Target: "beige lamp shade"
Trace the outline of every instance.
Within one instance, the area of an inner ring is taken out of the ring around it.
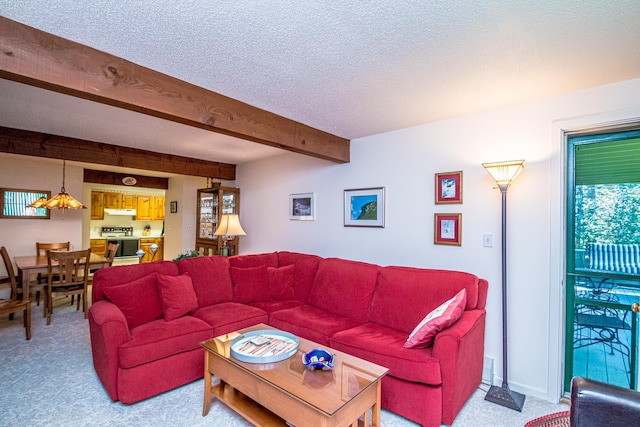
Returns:
[[[522,171],[525,166],[525,160],[516,160],[514,161],[510,161],[490,163],[483,163],[482,165],[493,178],[501,190],[506,190],[510,185]]]
[[[245,231],[243,230],[239,220],[239,216],[236,214],[228,214],[230,215],[223,214],[221,216],[220,223],[214,235],[219,236],[233,236],[246,235]]]

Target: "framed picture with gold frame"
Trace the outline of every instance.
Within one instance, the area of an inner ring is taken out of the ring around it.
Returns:
[[[462,226],[461,220],[463,215],[459,213],[436,213],[434,216],[434,244],[447,245],[461,246]]]
[[[437,173],[435,175],[435,204],[462,204],[462,171]]]

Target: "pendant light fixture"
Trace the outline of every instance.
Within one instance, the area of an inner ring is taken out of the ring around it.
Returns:
[[[63,175],[61,191],[53,197],[45,202],[41,207],[49,209],[86,209],[86,206],[85,206],[73,197],[66,192],[65,187],[65,180],[66,160],[63,160]],[[33,202],[35,203],[39,201]]]

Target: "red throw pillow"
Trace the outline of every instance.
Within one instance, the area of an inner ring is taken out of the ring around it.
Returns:
[[[260,267],[242,268],[231,267],[230,272],[234,287],[234,302],[247,303],[261,301],[270,301],[268,273],[267,266],[258,266]]]
[[[295,300],[295,294],[293,289],[295,265],[292,264],[287,266],[276,268],[272,267],[268,267],[267,270],[269,278],[269,289],[271,298],[275,300]]]
[[[195,311],[198,307],[198,301],[194,290],[192,281],[189,275],[172,276],[159,274],[157,280],[157,284],[160,295],[163,313],[165,321],[170,321],[178,318]]]
[[[451,326],[462,316],[466,302],[466,290],[462,289],[458,294],[432,311],[421,321],[411,333],[404,345],[405,348],[424,348],[430,346],[438,332]]]
[[[105,296],[118,307],[123,312],[128,324],[130,330],[138,326],[156,320],[162,317],[163,313],[157,286],[157,273],[153,273],[133,281],[126,284],[104,288]]]

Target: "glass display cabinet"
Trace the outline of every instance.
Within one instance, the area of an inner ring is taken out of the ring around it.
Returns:
[[[228,254],[230,256],[238,254],[239,246],[239,240],[238,236],[233,236],[229,239],[225,236],[219,236],[213,235],[218,227],[221,215],[226,214],[239,214],[239,198],[240,188],[224,187],[217,183],[213,183],[211,188],[197,189],[197,203],[196,236],[195,248],[200,254],[207,255],[218,255],[225,239],[227,240]]]

